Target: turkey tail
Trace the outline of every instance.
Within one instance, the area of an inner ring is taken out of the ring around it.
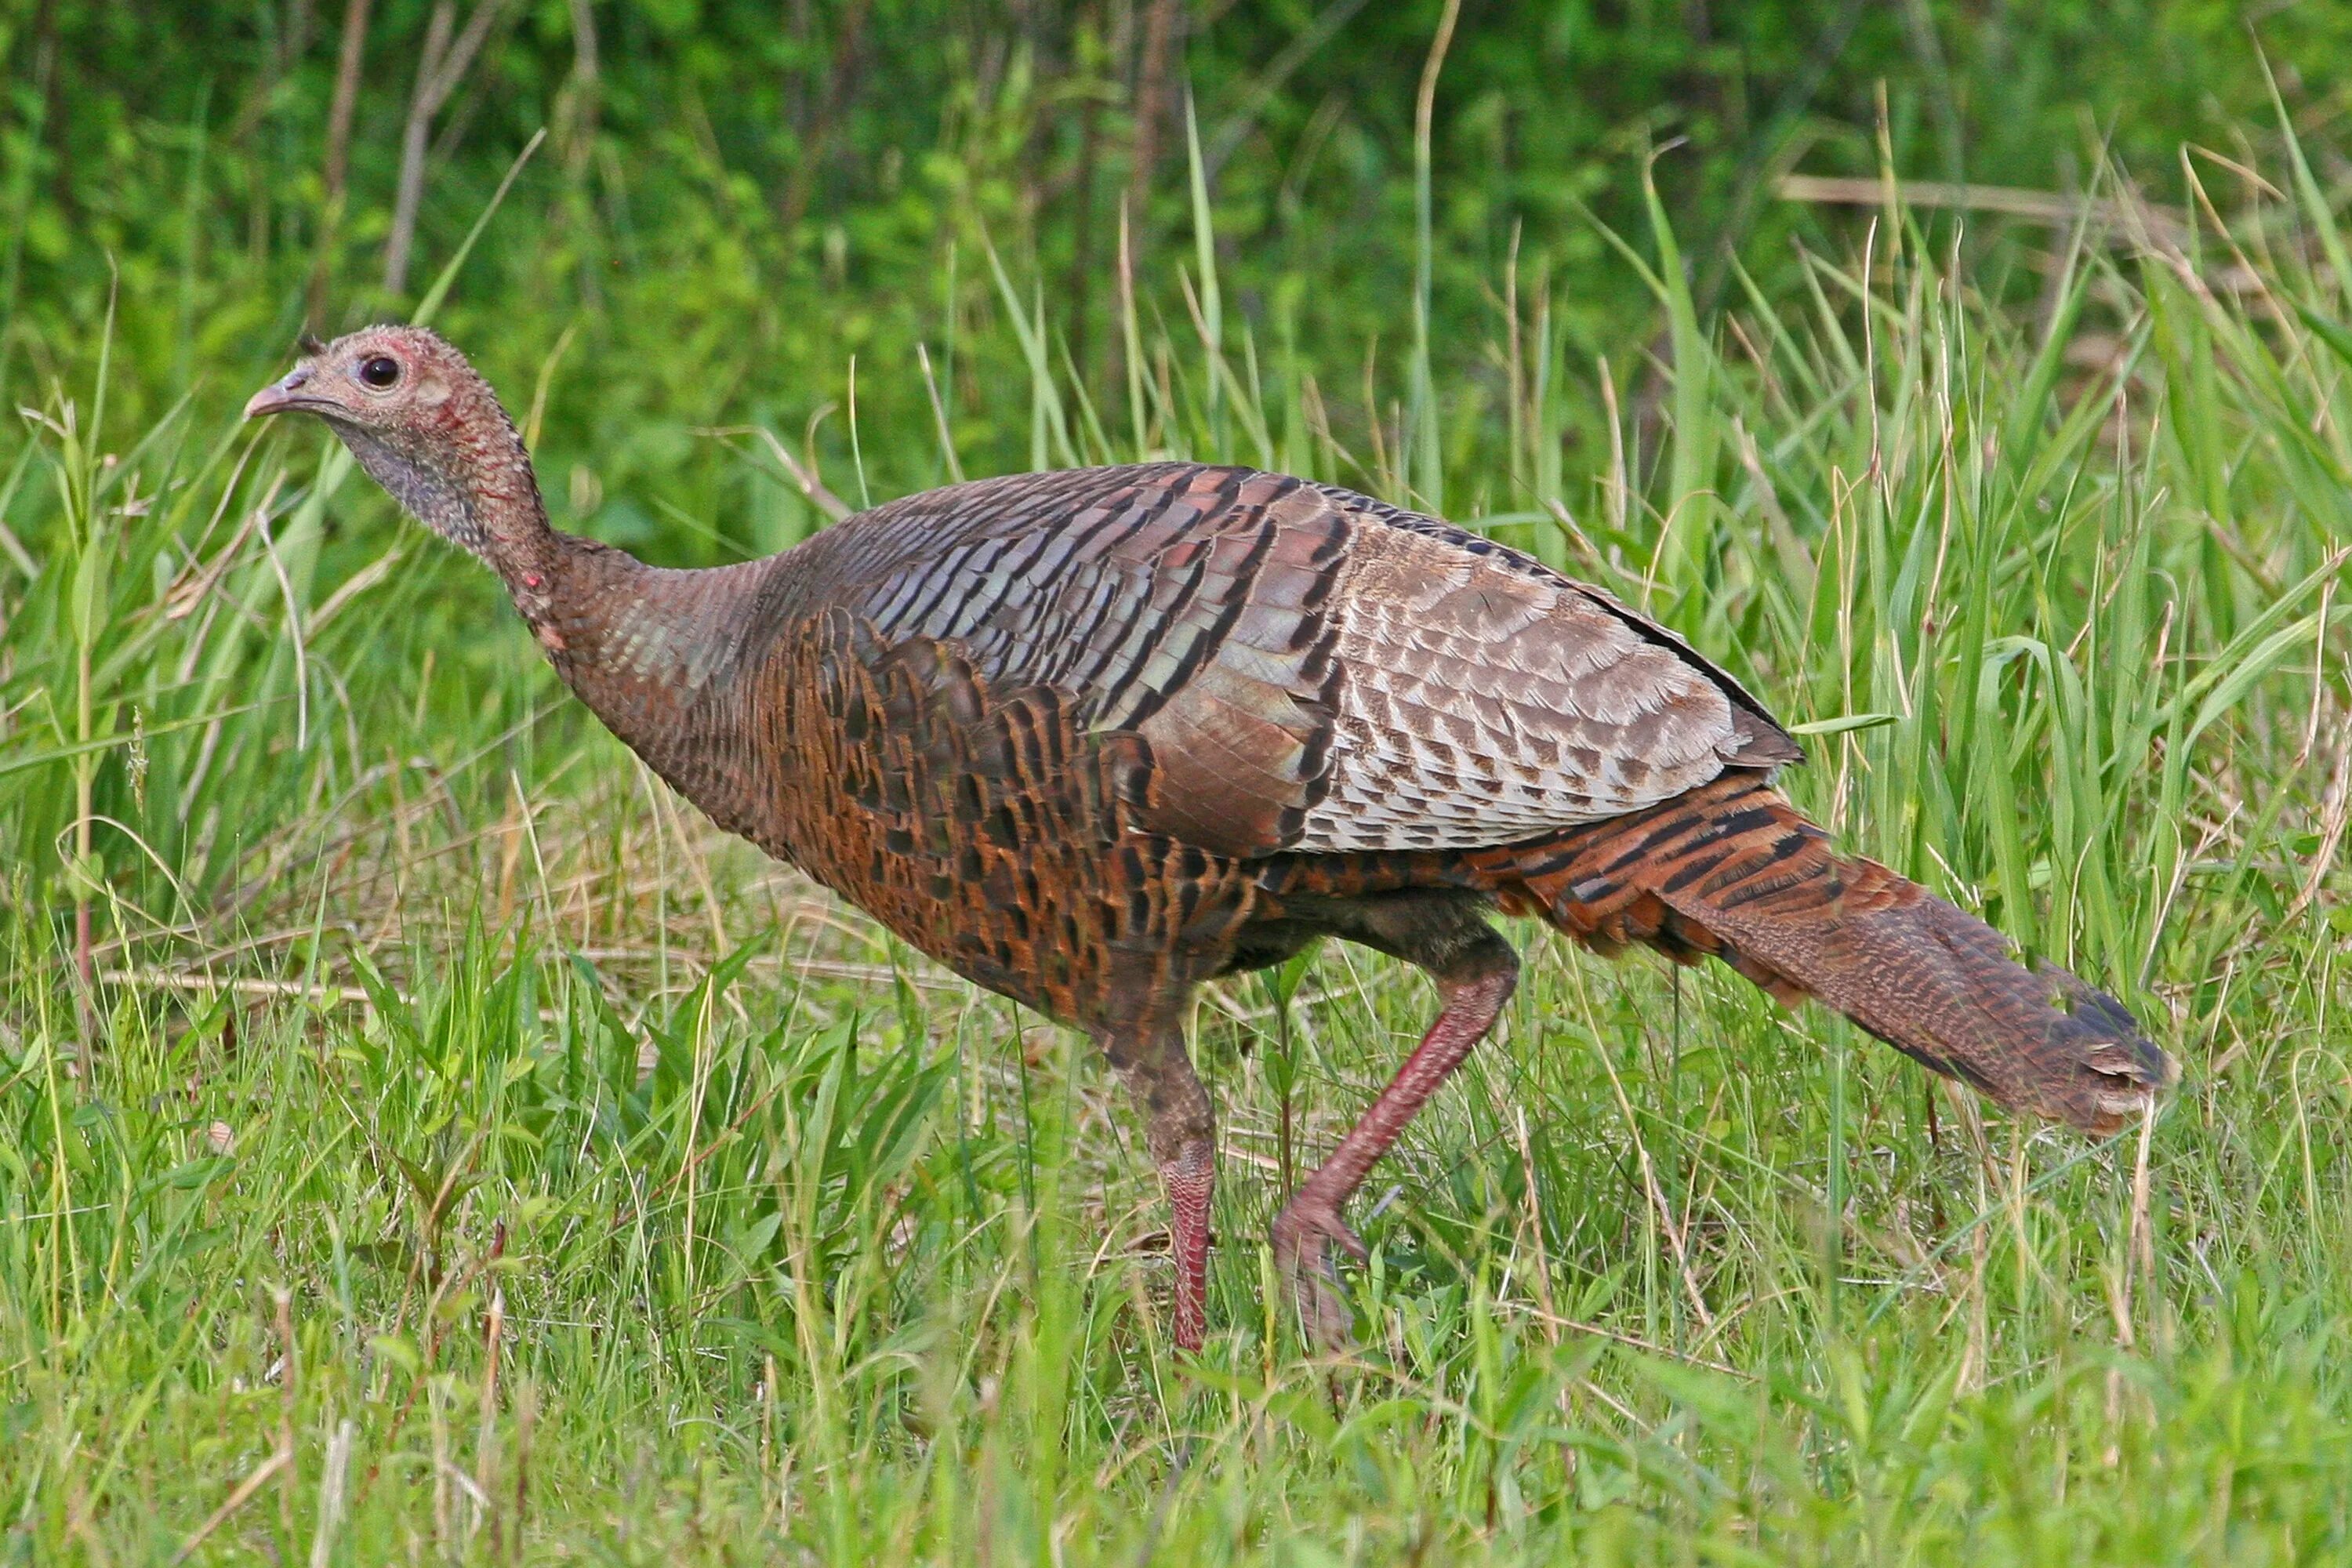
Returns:
[[[1502,881],[1560,929],[1606,951],[1642,941],[1685,963],[1717,956],[1785,1002],[1813,996],[1931,1068],[1964,1079],[2009,1109],[2053,1117],[2091,1132],[2109,1132],[2135,1118],[2171,1077],[2171,1064],[2117,1001],[2061,969],[2024,967],[2008,941],[1984,923],[1873,861],[1837,855],[1823,834],[1756,773],[1736,772],[1643,813],[1594,826],[1532,850],[1522,847]]]

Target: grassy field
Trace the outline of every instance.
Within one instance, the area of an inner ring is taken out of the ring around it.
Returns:
[[[2007,1121],[1822,1013],[1783,1014],[1727,973],[1599,963],[1522,927],[1528,974],[1506,1023],[1367,1187],[1360,1352],[1339,1366],[1305,1358],[1271,1302],[1265,1224],[1426,1023],[1426,984],[1355,949],[1221,989],[1200,1009],[1196,1052],[1224,1114],[1210,1348],[1196,1363],[1169,1351],[1159,1197],[1119,1095],[1082,1044],[919,962],[810,885],[711,831],[570,704],[477,570],[399,523],[318,431],[236,428],[228,385],[125,428],[112,336],[79,343],[0,454],[0,1561],[834,1563],[1848,1562],[2328,1562],[2352,1552],[2352,1226],[2342,1121],[2352,1101],[2352,885],[2340,854],[2352,784],[2352,312],[2345,237],[2290,137],[2278,167],[2224,180],[2186,215],[2116,205],[2087,226],[1982,253],[1895,206],[1702,325],[1662,212],[1622,258],[1653,285],[1652,353],[1611,366],[1567,352],[1554,281],[1494,276],[1490,340],[1438,355],[1423,334],[1361,363],[1308,363],[1222,302],[1210,237],[1184,262],[1185,316],[1124,311],[1127,376],[1078,379],[1034,278],[986,254],[998,301],[964,351],[1011,376],[866,362],[854,374],[914,417],[860,427],[851,391],[833,417],[824,481],[854,502],[953,474],[967,420],[1016,425],[1039,466],[1168,453],[1255,461],[1445,510],[1649,605],[1752,683],[1814,751],[1790,787],[1844,837],[2126,998],[2187,1074],[2152,1122],[2102,1144]],[[753,411],[725,405],[698,441],[740,509],[641,488],[627,500],[720,554],[812,526]],[[535,437],[563,347],[533,362],[480,352]],[[587,453],[545,465],[559,522],[612,517]]]

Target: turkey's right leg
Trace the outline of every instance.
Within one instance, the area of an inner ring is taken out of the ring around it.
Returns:
[[[1147,1145],[1160,1176],[1169,1203],[1171,1249],[1175,1267],[1174,1339],[1181,1350],[1198,1352],[1205,1338],[1207,1282],[1206,1268],[1213,1180],[1213,1110],[1207,1093],[1192,1065],[1181,1028],[1108,1031],[1101,1037],[1104,1051],[1129,1088],[1146,1127]]]

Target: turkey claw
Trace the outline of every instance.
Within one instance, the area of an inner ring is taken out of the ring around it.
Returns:
[[[1369,1248],[1331,1207],[1294,1202],[1276,1217],[1272,1231],[1277,1273],[1289,1282],[1304,1334],[1313,1348],[1325,1352],[1342,1352],[1353,1342],[1353,1310],[1340,1286],[1331,1250],[1333,1244],[1360,1264],[1369,1260]]]

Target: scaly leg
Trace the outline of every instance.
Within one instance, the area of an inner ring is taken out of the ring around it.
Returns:
[[[1147,1143],[1169,1199],[1171,1247],[1175,1271],[1173,1338],[1180,1350],[1196,1353],[1203,1344],[1206,1326],[1207,1258],[1213,1181],[1213,1110],[1192,1064],[1180,1029],[1161,1029],[1147,1032],[1109,1031],[1102,1037],[1106,1053],[1125,1081],[1146,1124]]]
[[[1476,946],[1438,980],[1444,1008],[1418,1047],[1322,1167],[1302,1185],[1274,1223],[1272,1233],[1277,1272],[1290,1280],[1308,1339],[1324,1350],[1342,1349],[1351,1337],[1353,1313],[1339,1288],[1329,1249],[1334,1243],[1360,1262],[1368,1256],[1364,1245],[1342,1219],[1343,1206],[1426,1100],[1488,1031],[1516,986],[1517,963],[1500,937]]]

